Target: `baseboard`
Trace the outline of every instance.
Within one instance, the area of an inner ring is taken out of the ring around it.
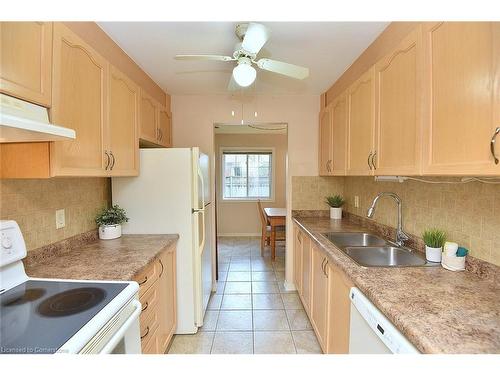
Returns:
[[[297,290],[294,284],[295,283],[290,283],[286,281],[284,281],[283,285],[285,290],[288,291],[293,291]]]
[[[260,237],[261,235],[261,233],[218,233],[217,236],[220,237]]]

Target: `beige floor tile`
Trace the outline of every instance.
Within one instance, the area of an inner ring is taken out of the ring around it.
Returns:
[[[285,277],[285,272],[283,271],[275,271],[275,274],[276,280],[281,281],[283,281],[284,283]]]
[[[228,274],[227,281],[251,281],[251,272],[229,272]]]
[[[224,292],[225,287],[226,283],[222,281],[217,281],[217,285],[215,294],[223,294]]]
[[[282,294],[281,297],[282,297],[285,308],[286,309],[292,309],[294,310],[303,309],[303,307],[299,297],[297,293],[290,293],[286,294]]]
[[[278,294],[252,294],[253,302],[253,310],[272,309],[285,309],[280,295]]]
[[[253,332],[216,332],[212,348],[212,354],[253,354]]]
[[[250,294],[252,291],[252,283],[250,282],[227,282],[224,294]]]
[[[300,310],[286,310],[286,312],[290,326],[291,330],[312,330],[312,327],[308,317],[307,316],[306,312],[302,309]]]
[[[289,326],[285,310],[254,310],[253,313],[254,331],[289,331]]]
[[[293,331],[292,333],[296,349],[298,354],[321,354],[322,352],[321,348],[314,332],[312,331]]]
[[[203,326],[199,328],[202,331],[215,331],[219,314],[219,310],[207,310],[205,313]]]
[[[278,284],[274,282],[262,281],[255,281],[253,282],[252,283],[252,293],[257,294],[272,294],[279,293]]]
[[[253,271],[252,274],[252,281],[275,281],[276,279],[274,272],[260,271]]]
[[[252,331],[253,327],[252,320],[252,310],[221,310],[220,312],[216,330],[219,331]]]
[[[226,271],[222,271],[218,273],[218,281],[225,282],[227,278],[228,272]]]
[[[229,264],[231,263],[220,263],[219,261],[218,270],[220,272],[227,272],[229,269]]]
[[[199,332],[193,335],[175,335],[171,346],[168,354],[209,354],[211,350],[214,337],[214,332]]]
[[[269,262],[265,262],[259,259],[256,260],[258,261],[253,260],[251,264],[251,267],[252,271],[273,271],[273,268],[272,263]]]
[[[296,290],[289,290],[285,289],[284,281],[278,281],[277,283],[279,288],[279,292],[283,294],[296,293]]]
[[[254,332],[254,350],[255,354],[295,354],[296,351],[292,336],[290,332]]]
[[[251,261],[251,257],[249,256],[243,256],[233,255],[231,258],[231,263],[238,262],[245,262],[243,261],[249,262]]]
[[[251,267],[249,263],[242,263],[236,262],[238,263],[231,263],[229,267],[229,271],[244,271],[249,272],[251,269]]]
[[[225,294],[223,298],[221,306],[221,310],[245,310],[252,309],[252,303],[251,294]]]
[[[221,294],[213,294],[210,298],[208,305],[207,310],[216,310],[220,309],[221,304],[223,295]]]

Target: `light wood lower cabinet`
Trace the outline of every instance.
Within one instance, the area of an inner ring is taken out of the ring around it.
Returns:
[[[142,305],[142,311],[140,317],[140,327],[141,345],[143,354],[164,354],[176,328],[176,273],[175,275],[176,250],[173,246],[161,253],[156,261],[149,265],[137,275],[136,280],[139,284],[140,288],[139,293],[139,298]]]
[[[351,304],[349,296],[350,289],[354,285],[339,268],[332,264],[324,251],[295,223],[294,228],[294,253],[295,275],[300,275],[300,281],[295,277],[295,281],[300,298],[308,315],[321,348],[324,353],[339,354],[347,354],[349,349],[350,312]]]
[[[51,105],[52,46],[52,22],[0,22],[0,92],[48,107]]]

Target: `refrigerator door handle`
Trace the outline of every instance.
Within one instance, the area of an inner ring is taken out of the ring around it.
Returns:
[[[198,165],[197,171],[198,177],[201,183],[201,204],[201,209],[204,209],[205,205],[204,196],[205,187],[204,189],[204,180],[203,175],[201,171],[201,169]],[[197,193],[200,194],[200,192]]]
[[[201,210],[200,213],[201,213],[202,227],[202,240],[200,246],[199,252],[200,256],[201,256],[204,250],[206,238],[205,227],[205,210]]]

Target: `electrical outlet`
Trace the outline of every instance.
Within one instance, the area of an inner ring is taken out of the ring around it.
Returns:
[[[59,229],[65,227],[65,210],[63,209],[58,209],[60,210],[56,210],[56,229]]]
[[[359,208],[360,204],[359,203],[359,196],[355,196],[354,199],[354,206],[355,208]]]

